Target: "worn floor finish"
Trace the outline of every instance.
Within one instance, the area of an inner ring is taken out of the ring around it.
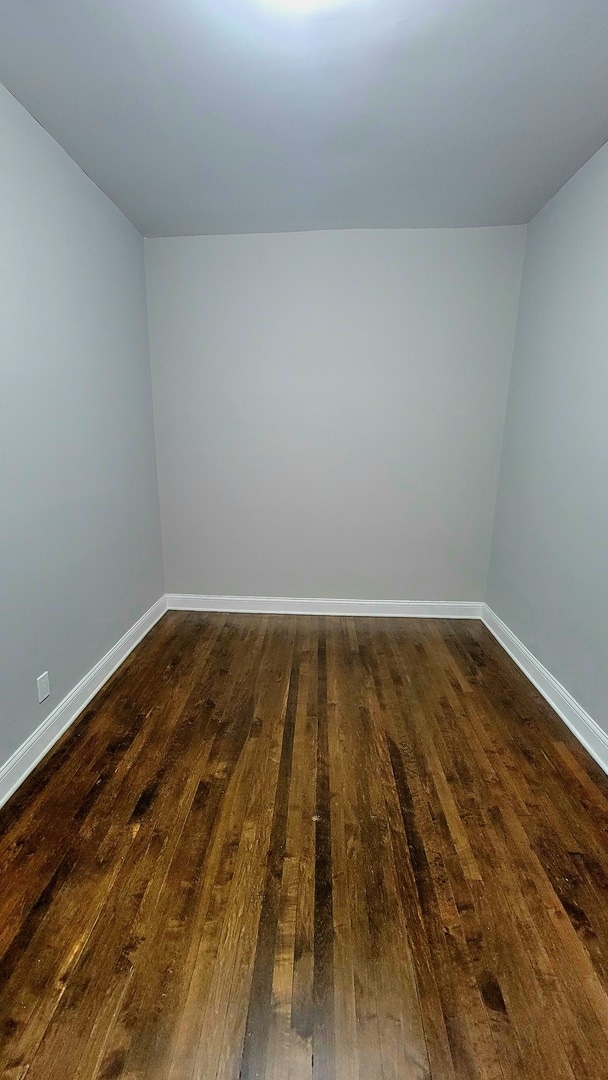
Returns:
[[[32,1080],[265,1078],[269,1080],[449,1080],[453,1078],[599,1080],[608,1077],[608,788],[604,778],[479,622],[232,616],[171,613],[162,620],[0,815],[0,1077]]]

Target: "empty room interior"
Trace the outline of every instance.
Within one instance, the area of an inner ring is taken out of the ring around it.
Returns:
[[[6,0],[0,5],[0,502],[0,1078],[22,1080],[608,1080],[608,2],[598,0]]]

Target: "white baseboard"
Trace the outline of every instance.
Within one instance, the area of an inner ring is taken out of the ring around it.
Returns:
[[[343,599],[200,595],[189,594],[167,594],[167,609],[218,612],[270,614],[356,616],[377,616],[458,619],[481,619],[482,602],[455,601],[451,602],[430,601],[382,600],[378,601]]]
[[[608,774],[608,736],[569,692],[544,666],[488,606],[483,603],[482,620],[488,629],[556,712],[604,771]]]
[[[0,768],[0,807],[5,803],[28,775],[48,752],[120,665],[167,610],[166,596],[162,596],[123,636],[66,696],[37,728]]]
[[[299,598],[212,596],[186,594],[168,594],[159,599],[123,636],[68,694],[0,769],[0,807],[4,804],[142,639],[168,609],[217,612],[277,614],[376,616],[458,619],[481,619],[492,634],[606,773],[608,773],[608,736],[573,697],[487,605],[476,601],[383,601]]]

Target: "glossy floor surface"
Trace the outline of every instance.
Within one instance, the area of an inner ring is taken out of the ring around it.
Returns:
[[[275,1080],[605,1079],[608,1075],[608,786],[596,767],[479,622],[219,615],[172,613],[165,616],[0,815],[0,1077],[31,1080],[271,1078]]]

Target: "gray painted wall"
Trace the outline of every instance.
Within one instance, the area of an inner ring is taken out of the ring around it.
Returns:
[[[608,150],[606,146],[549,202],[528,227],[514,363],[506,424],[487,598],[487,603],[604,729],[608,732]]]
[[[484,229],[326,232],[146,240],[146,258],[151,347],[167,591],[191,593],[379,599],[479,600],[484,597],[525,230],[522,226]]]
[[[136,230],[25,111],[0,86],[0,426],[3,450],[0,454],[2,639],[0,643],[0,763],[6,760],[66,694],[164,591],[151,399],[142,238]],[[52,697],[38,705],[35,677],[48,668]]]

